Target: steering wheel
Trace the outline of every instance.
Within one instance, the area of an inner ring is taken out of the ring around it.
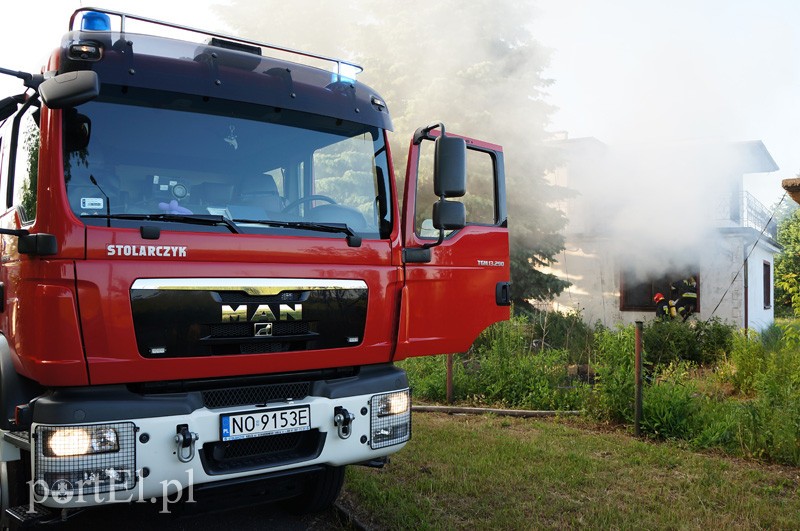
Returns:
[[[331,204],[338,204],[333,198],[323,195],[310,195],[298,199],[288,204],[280,211],[284,213],[295,209],[302,204],[310,202],[317,200],[325,201]]]

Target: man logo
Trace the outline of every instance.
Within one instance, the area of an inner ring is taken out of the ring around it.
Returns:
[[[278,316],[277,318],[274,310],[267,304],[260,304],[254,309],[250,308],[245,304],[240,304],[235,307],[228,305],[221,305],[221,322],[242,322],[246,321],[257,322],[265,322],[302,320],[302,304],[280,304],[277,312]]]
[[[269,322],[265,323],[254,323],[254,336],[258,337],[269,336],[273,336],[273,323]]]

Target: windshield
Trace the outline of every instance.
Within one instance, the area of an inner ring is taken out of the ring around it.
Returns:
[[[192,216],[220,216],[233,221],[242,233],[282,233],[303,230],[302,224],[342,224],[365,238],[388,238],[392,225],[389,191],[388,165],[383,135],[377,127],[278,108],[126,87],[104,86],[99,99],[64,112],[64,171],[70,207],[86,224],[114,226],[139,226],[132,218],[155,220],[168,230],[195,230],[231,232],[222,224],[192,223]],[[336,237],[335,232],[319,233],[315,235]]]

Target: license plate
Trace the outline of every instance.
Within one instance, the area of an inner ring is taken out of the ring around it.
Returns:
[[[269,409],[226,415],[222,415],[220,419],[221,425],[221,441],[228,441],[300,431],[310,430],[310,406],[305,406]]]

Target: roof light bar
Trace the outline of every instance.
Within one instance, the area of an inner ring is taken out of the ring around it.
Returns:
[[[103,17],[108,21],[108,26],[105,30],[110,30],[110,22],[109,15],[119,18],[120,33],[124,33],[127,18],[155,25],[191,32],[208,37],[214,37],[244,44],[296,55],[326,62],[333,63],[336,68],[335,73],[342,77],[349,78],[363,71],[363,67],[352,62],[303,51],[228,35],[176,24],[122,12],[92,7],[84,7],[78,9],[71,15],[68,31],[74,31],[77,14],[83,14],[81,29],[95,31],[101,30],[90,27],[85,27],[85,21],[88,14],[91,21]],[[98,22],[91,22],[92,25],[96,24],[98,28],[102,25]]]

